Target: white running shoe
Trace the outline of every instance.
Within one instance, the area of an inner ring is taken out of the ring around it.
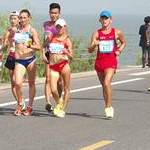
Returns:
[[[22,110],[25,110],[25,102],[23,102],[22,106]]]
[[[65,112],[62,110],[60,110],[58,114],[56,116],[60,118],[64,118],[65,116]]]
[[[111,107],[106,107],[105,110],[105,115],[107,119],[115,118],[114,117],[114,109],[111,105]]]

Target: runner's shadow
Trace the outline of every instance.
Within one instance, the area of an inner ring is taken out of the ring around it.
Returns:
[[[34,111],[32,115],[32,116],[37,117],[55,117],[53,113],[53,112],[52,110],[49,114],[47,111],[39,110],[34,110]]]
[[[91,115],[86,113],[66,113],[66,115],[71,116],[78,116],[87,118],[100,119],[107,120],[111,120],[105,117],[105,116],[100,114],[96,115],[92,115],[91,113]]]
[[[14,109],[12,108],[4,108],[0,107],[0,115],[13,115],[14,113]]]
[[[129,90],[125,89],[114,89],[112,90],[117,91],[130,92],[139,93],[150,94],[150,92],[143,90],[144,91],[140,90],[136,90],[128,89]]]
[[[103,98],[93,98],[91,97],[92,98],[87,97],[89,98],[85,97],[70,97],[70,100],[79,100],[92,101],[103,101]]]

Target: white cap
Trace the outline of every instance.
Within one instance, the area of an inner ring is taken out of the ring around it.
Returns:
[[[62,27],[66,26],[67,25],[65,20],[63,19],[58,19],[55,24],[56,26],[59,25]]]
[[[19,12],[18,11],[14,11],[10,13],[10,16],[19,16]]]

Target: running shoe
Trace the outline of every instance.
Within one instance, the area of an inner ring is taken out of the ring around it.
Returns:
[[[150,91],[150,87],[149,86],[148,91]]]
[[[22,110],[25,110],[25,102],[23,102],[22,105]]]
[[[23,105],[17,105],[16,110],[15,108],[14,115],[16,116],[20,116],[22,112],[22,109]]]
[[[56,104],[53,111],[54,115],[55,115],[58,116],[56,115],[60,112],[61,106],[61,104]]]
[[[114,108],[112,107],[106,107],[105,110],[105,114],[107,119],[110,119],[114,117]]]
[[[52,104],[47,103],[45,106],[45,109],[48,110],[46,111],[50,113],[53,109],[51,105]]]
[[[33,108],[29,107],[28,106],[24,113],[25,116],[28,116],[32,115],[33,111]]]
[[[62,110],[60,110],[58,114],[56,116],[60,118],[64,118],[65,116],[65,112]]]

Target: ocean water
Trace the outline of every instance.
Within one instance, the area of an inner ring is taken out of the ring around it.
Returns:
[[[114,18],[112,26],[119,29],[124,33],[127,45],[124,51],[121,55],[118,60],[118,65],[123,66],[131,65],[135,65],[136,63],[136,59],[137,55],[141,55],[141,48],[138,46],[139,42],[139,37],[138,33],[140,25],[144,23],[143,20],[144,16],[136,15],[116,15]],[[90,41],[91,36],[93,32],[100,28],[99,17],[99,15],[65,15],[60,17],[63,18],[66,20],[69,33],[70,34],[75,37],[84,37],[85,39],[85,41]],[[42,28],[42,22],[50,19],[48,15],[38,15],[38,18],[35,15],[35,24],[38,28]]]

